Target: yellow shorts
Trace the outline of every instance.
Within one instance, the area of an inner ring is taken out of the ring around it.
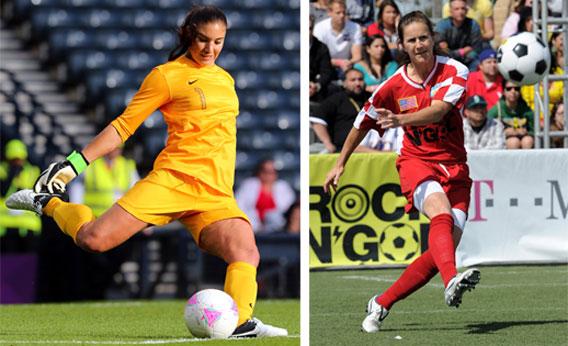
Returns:
[[[171,171],[162,169],[149,172],[148,176],[136,183],[117,203],[128,212],[140,220],[153,225],[163,225],[178,219],[191,233],[195,241],[199,246],[199,235],[203,228],[217,221],[234,218],[241,218],[249,222],[248,217],[238,206],[233,196],[227,196],[220,193],[194,178]]]

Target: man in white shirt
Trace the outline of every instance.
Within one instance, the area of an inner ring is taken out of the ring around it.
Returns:
[[[351,68],[354,63],[362,59],[362,49],[363,39],[360,26],[346,18],[346,6],[344,0],[330,0],[328,12],[330,18],[323,20],[315,25],[313,35],[327,46],[330,52],[333,66],[343,71]]]

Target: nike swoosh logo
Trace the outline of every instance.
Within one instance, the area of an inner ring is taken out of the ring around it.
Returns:
[[[188,84],[191,85],[198,81],[197,78],[196,80],[190,81],[188,81]]]

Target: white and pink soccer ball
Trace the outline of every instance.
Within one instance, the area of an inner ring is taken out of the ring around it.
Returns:
[[[227,338],[233,333],[237,326],[238,318],[238,309],[234,300],[226,293],[222,291],[214,289],[206,289],[197,292],[191,296],[186,305],[184,314],[186,325],[191,334],[199,338],[209,338],[220,339]]]

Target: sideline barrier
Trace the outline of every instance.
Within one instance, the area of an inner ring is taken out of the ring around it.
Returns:
[[[551,150],[509,151],[483,151],[469,153],[468,158],[473,184],[469,215],[462,241],[456,254],[457,266],[494,263],[568,263],[568,149]],[[398,177],[395,167],[396,155],[391,153],[375,154],[355,154],[350,158],[337,192],[327,196],[323,191],[322,184],[328,171],[334,165],[338,155],[310,155],[310,268],[399,265],[409,263],[427,248],[428,220],[422,215],[409,215],[404,213],[403,207],[407,200],[401,195]]]

